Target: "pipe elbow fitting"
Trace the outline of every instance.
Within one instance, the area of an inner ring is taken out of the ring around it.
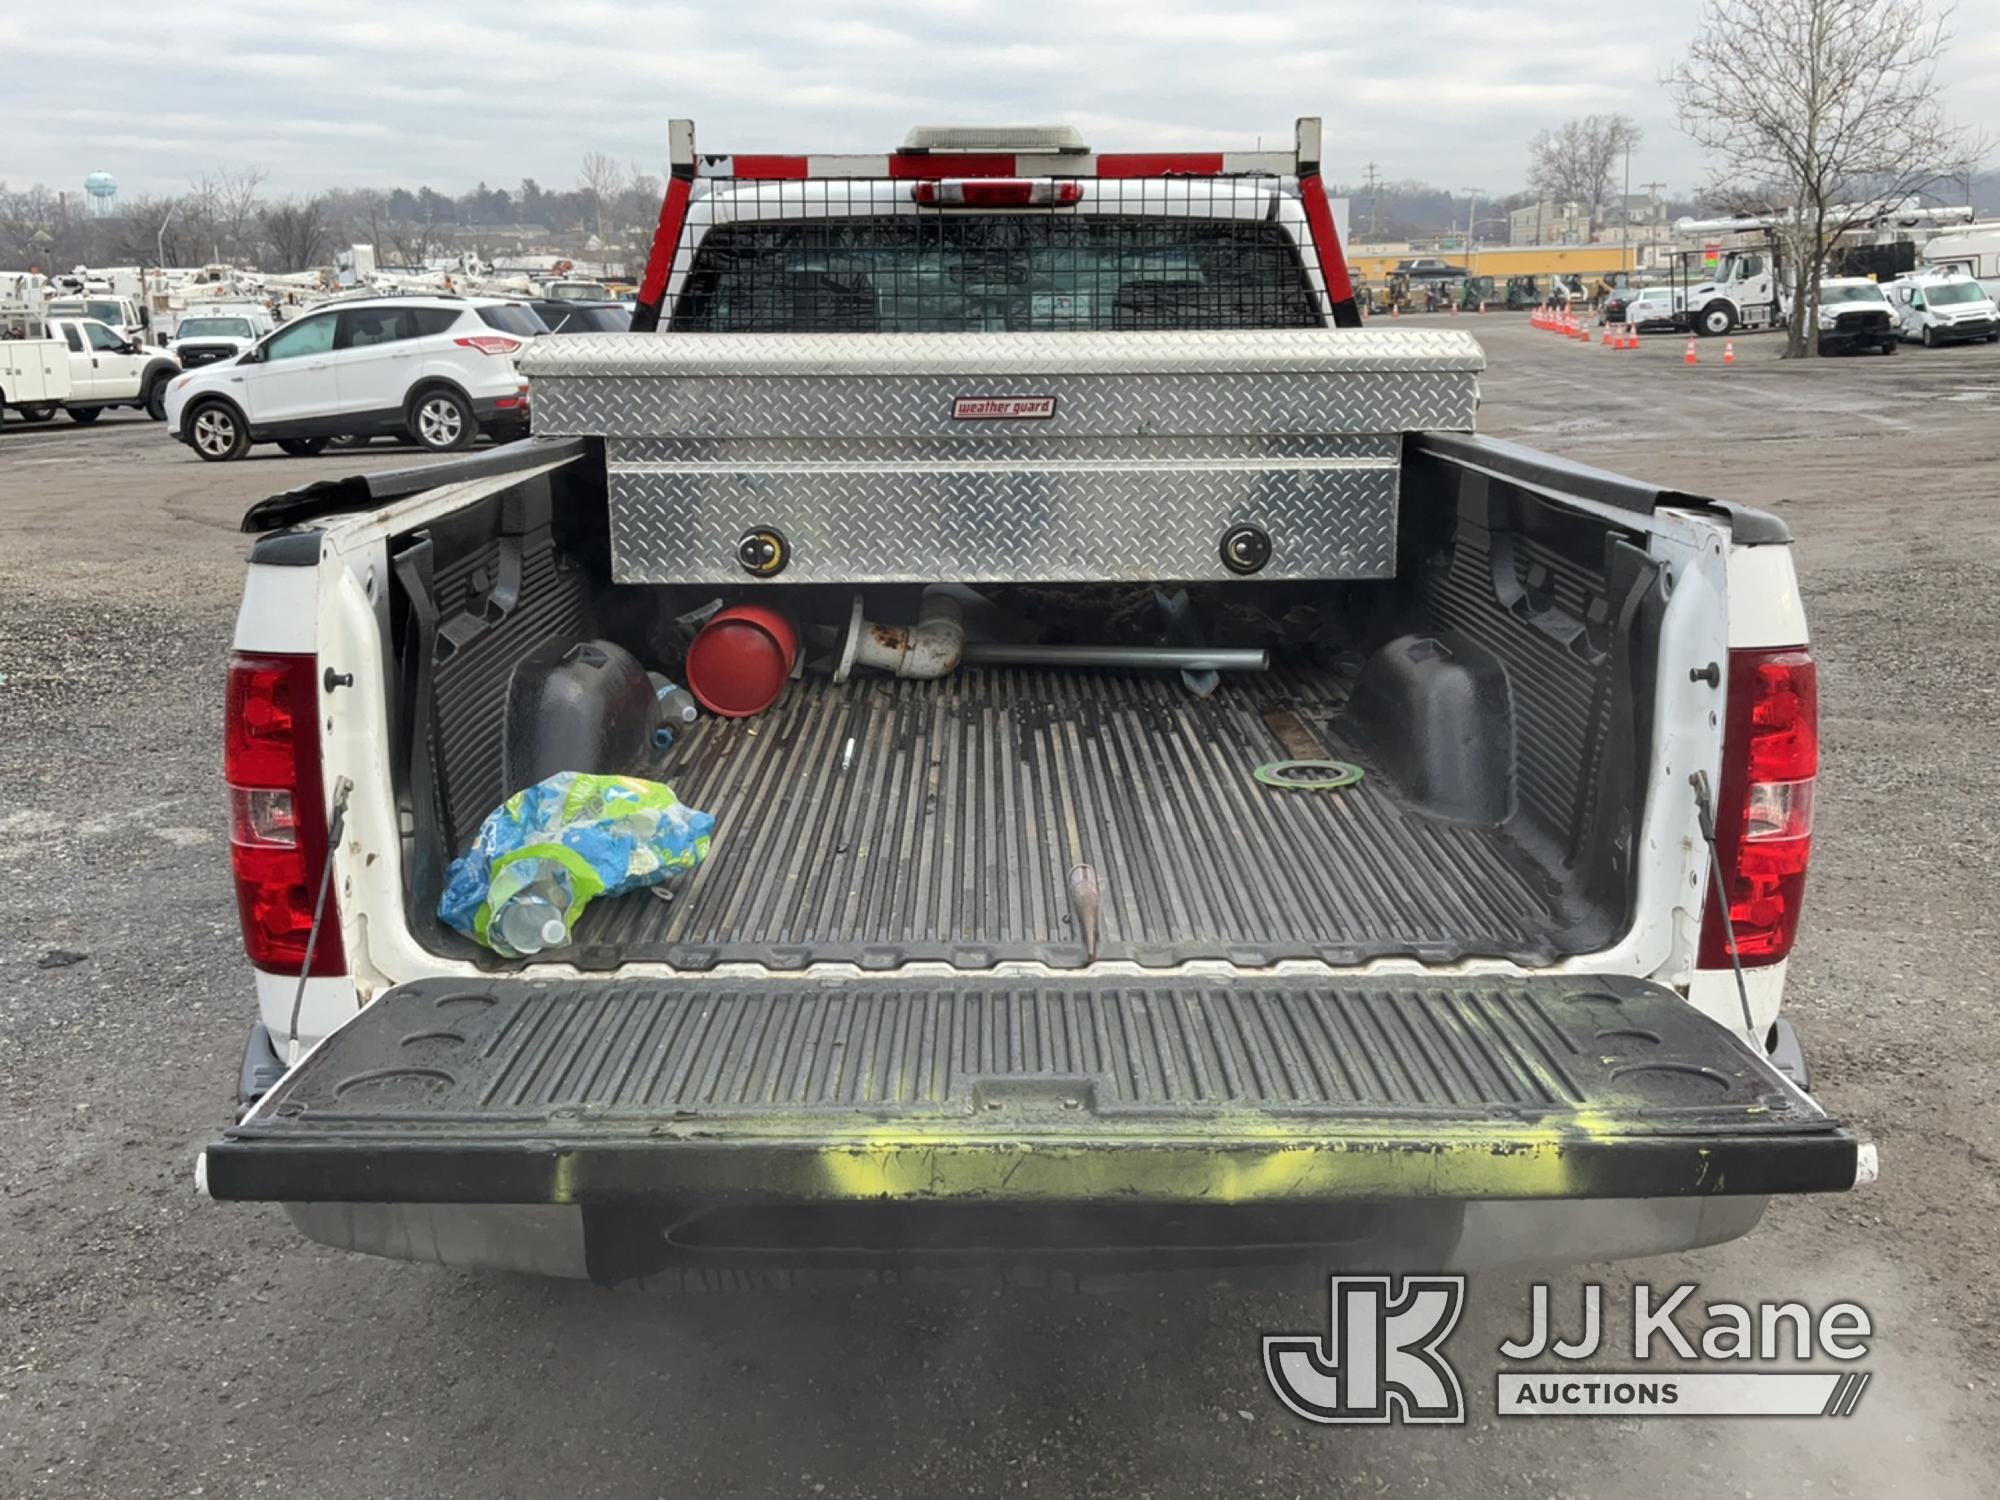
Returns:
[[[961,607],[949,594],[933,591],[925,594],[916,626],[891,626],[863,619],[861,598],[856,596],[851,609],[848,634],[834,680],[844,681],[853,667],[864,666],[910,680],[933,680],[955,672],[964,657],[965,635]]]

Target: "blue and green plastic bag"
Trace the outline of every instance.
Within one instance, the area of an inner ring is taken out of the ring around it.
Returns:
[[[715,819],[684,804],[665,785],[636,778],[563,772],[515,794],[485,819],[469,851],[450,865],[438,915],[455,929],[508,957],[517,956],[491,931],[494,915],[551,864],[561,872],[571,897],[563,914],[566,941],[583,910],[599,896],[618,896],[693,869],[708,855]]]

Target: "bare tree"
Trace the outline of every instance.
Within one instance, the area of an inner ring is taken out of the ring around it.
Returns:
[[[364,244],[371,246],[378,265],[385,264],[383,249],[389,226],[385,194],[377,189],[333,189],[321,195],[330,227],[329,234],[337,246]]]
[[[257,229],[263,206],[260,190],[267,174],[255,166],[238,169],[223,168],[194,182],[192,195],[203,203],[211,233],[210,254],[217,259],[253,260],[257,249]]]
[[[1530,185],[1540,198],[1554,201],[1558,206],[1574,204],[1585,212],[1587,230],[1601,223],[1603,207],[1612,190],[1614,168],[1623,154],[1636,147],[1642,138],[1640,129],[1630,118],[1616,113],[1571,119],[1553,130],[1540,131],[1530,143]]]
[[[596,234],[601,245],[606,241],[606,210],[618,196],[624,185],[624,170],[614,158],[605,153],[591,152],[584,156],[579,176],[579,185],[590,198]]]
[[[261,215],[263,237],[279,271],[289,273],[303,271],[322,263],[327,247],[329,228],[326,218],[324,200],[315,196],[304,199],[288,199],[269,205]]]
[[[378,241],[377,257],[380,264],[380,243],[386,242],[398,266],[412,270],[422,268],[434,255],[441,254],[446,242],[428,221],[413,219],[384,219],[379,229],[384,241]]]
[[[1791,285],[1787,359],[1815,354],[1820,265],[1844,232],[1938,181],[1963,172],[1984,153],[1987,142],[1946,117],[1935,69],[1949,42],[1948,10],[1934,10],[1928,0],[1704,0],[1700,26],[1688,56],[1666,75],[1682,129],[1709,153],[1717,185],[1768,184],[1767,208]],[[1720,185],[1714,196],[1741,208],[1743,190]]]
[[[74,264],[82,257],[82,242],[74,216],[68,213],[61,198],[40,183],[19,191],[11,191],[0,181],[0,266],[33,268],[45,272]]]
[[[111,249],[119,259],[145,266],[159,265],[163,254],[165,265],[199,264],[208,257],[211,236],[204,206],[194,195],[139,197],[122,203],[117,221],[117,237]]]

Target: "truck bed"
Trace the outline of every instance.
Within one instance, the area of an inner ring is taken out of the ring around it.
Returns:
[[[1210,699],[1194,698],[1173,674],[966,668],[943,684],[869,680],[794,683],[778,709],[755,720],[704,719],[679,742],[665,773],[680,797],[719,818],[712,858],[667,900],[644,896],[600,904],[579,923],[577,960],[587,966],[655,958],[693,969],[738,960],[785,968],[836,960],[882,969],[929,959],[977,969],[1016,959],[1074,968],[1088,960],[1071,912],[1068,873],[1089,863],[1102,887],[1099,957],[1159,966],[1206,958],[1256,966],[1294,957],[1349,963],[1394,952],[1441,962],[1481,954],[1544,962],[1563,950],[1576,913],[1554,872],[1497,826],[1448,821],[1406,805],[1386,768],[1370,764],[1337,725],[1344,680],[1309,668],[1226,678]],[[1365,780],[1341,791],[1298,792],[1259,785],[1252,770],[1288,755],[1264,715],[1288,709],[1331,757],[1365,765]]]

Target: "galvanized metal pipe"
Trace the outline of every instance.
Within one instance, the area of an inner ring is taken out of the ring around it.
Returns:
[[[1136,668],[1168,670],[1267,671],[1270,655],[1265,649],[967,643],[962,659],[969,664],[1026,666]]]

